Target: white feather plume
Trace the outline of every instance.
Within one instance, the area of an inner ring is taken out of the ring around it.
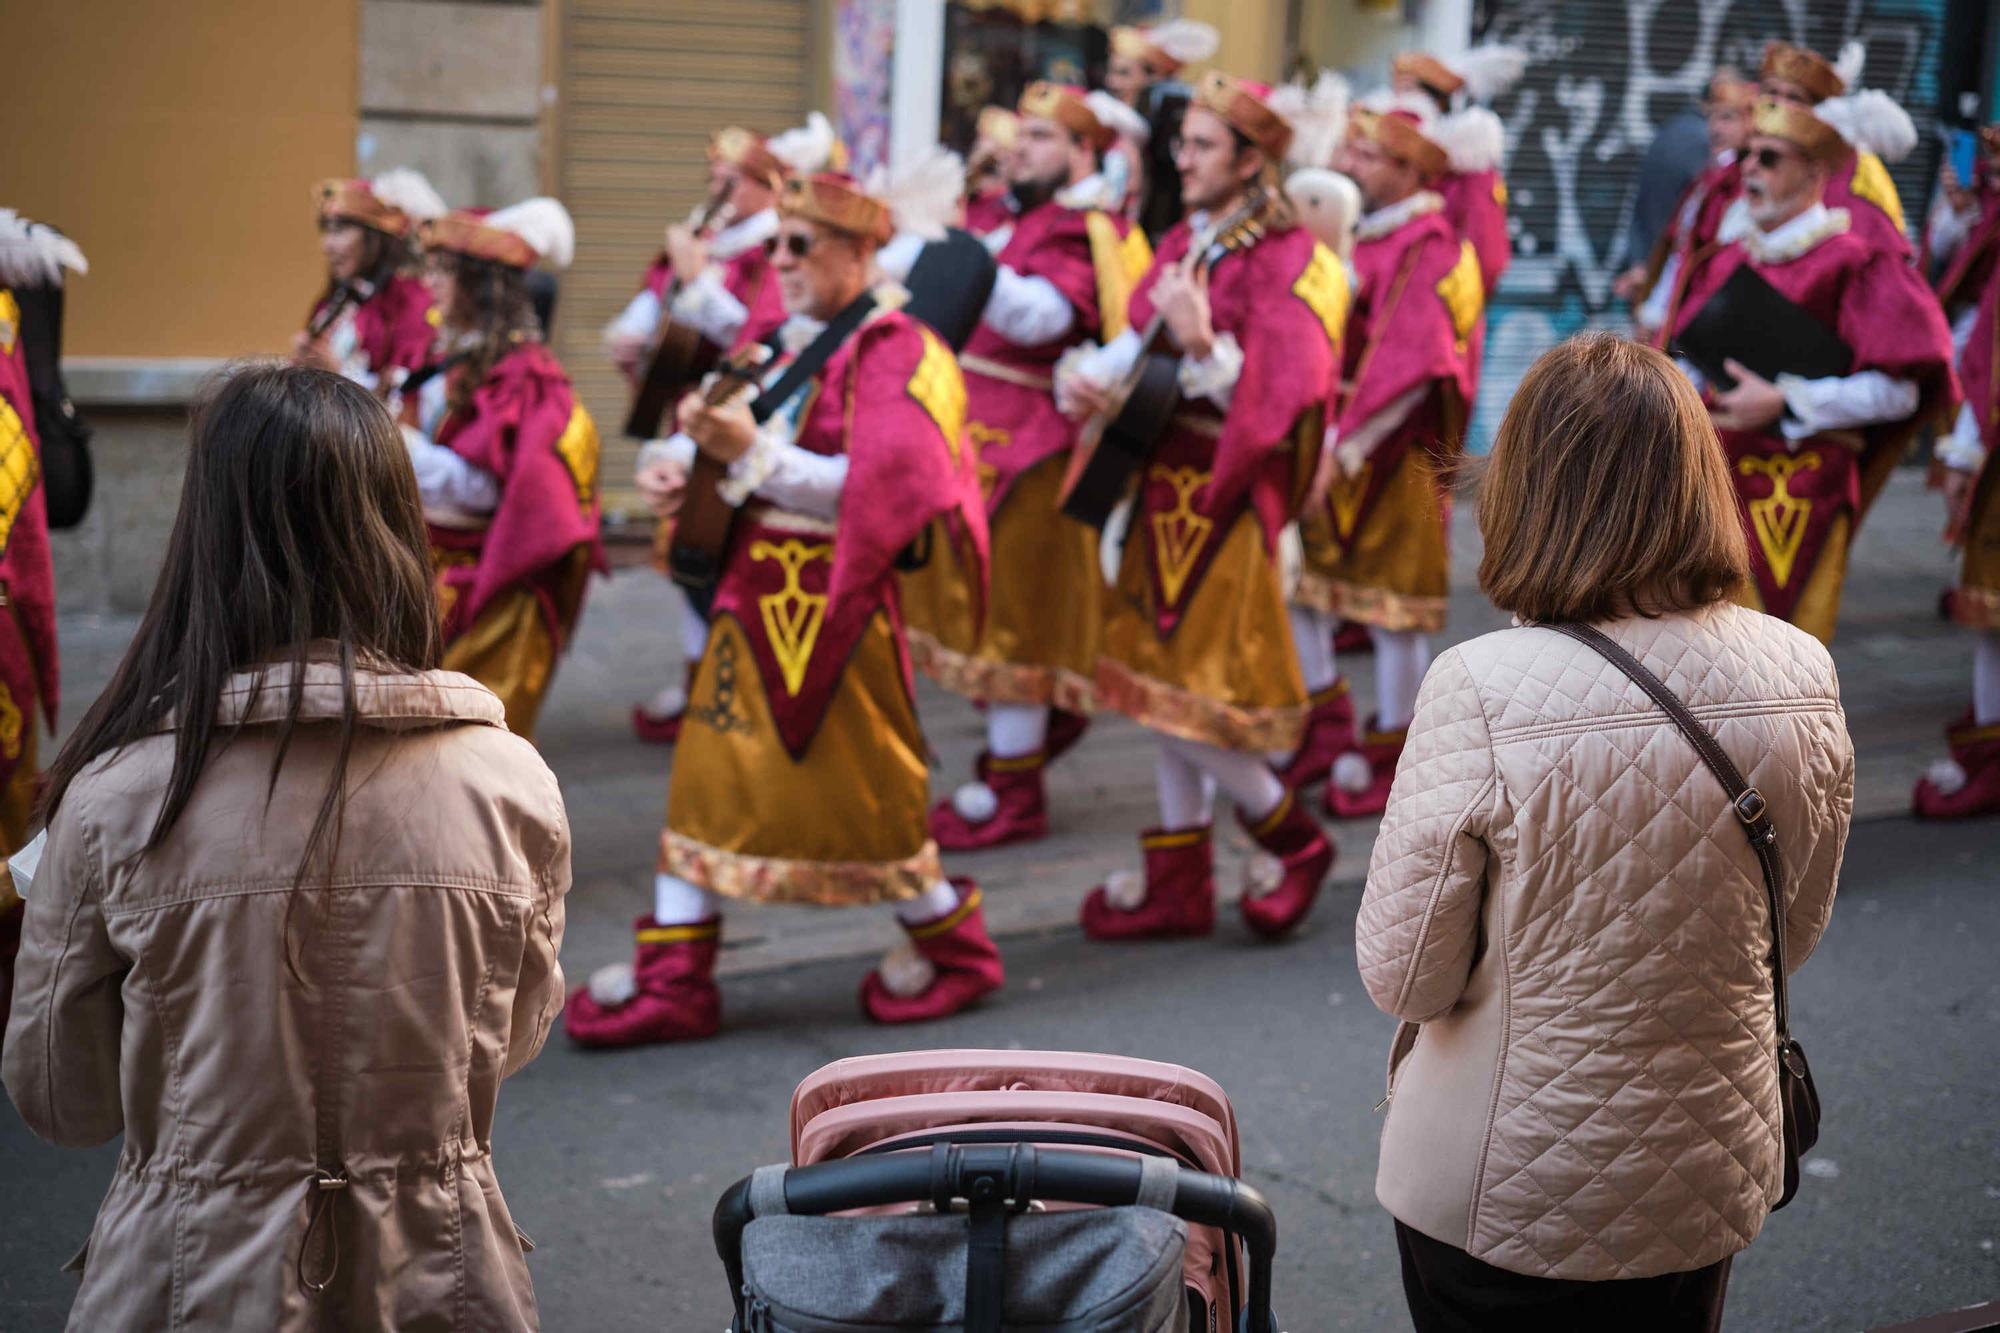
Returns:
[[[1205,23],[1187,19],[1174,19],[1145,30],[1149,43],[1183,65],[1209,60],[1219,48],[1219,34],[1215,28]]]
[[[935,146],[899,171],[877,168],[864,185],[865,192],[889,205],[897,230],[932,240],[941,238],[958,211],[964,190],[964,163],[957,153]]]
[[[1520,81],[1527,68],[1528,52],[1522,47],[1500,44],[1486,44],[1471,49],[1447,61],[1448,66],[1465,80],[1465,94],[1474,101],[1484,102],[1504,93]]]
[[[24,286],[43,284],[61,286],[65,268],[81,273],[88,273],[88,262],[78,246],[55,228],[19,215],[15,210],[0,208],[0,284]]]
[[[1866,64],[1866,45],[1858,40],[1850,40],[1843,45],[1833,65],[1834,72],[1846,89],[1853,89],[1858,85]]]
[[[1858,150],[1873,152],[1887,162],[1894,163],[1907,156],[1918,143],[1918,132],[1908,112],[1881,90],[1866,89],[1829,99],[1814,107],[1814,114],[1838,132],[1847,143]]]
[[[806,176],[829,169],[835,151],[836,135],[828,119],[822,112],[814,111],[809,114],[805,125],[782,132],[767,141],[766,148],[795,175]]]
[[[370,182],[370,189],[382,202],[399,209],[414,221],[422,221],[440,217],[448,210],[445,202],[426,177],[412,168],[396,167],[375,176]]]
[[[543,261],[553,268],[566,268],[574,258],[575,230],[571,216],[561,203],[550,197],[534,197],[491,213],[483,220],[487,225],[511,232],[525,240]]]
[[[1284,188],[1301,221],[1314,236],[1343,260],[1352,252],[1354,226],[1362,210],[1360,192],[1355,183],[1345,175],[1325,168],[1309,167],[1294,172],[1286,178]]]
[[[1400,92],[1387,88],[1383,88],[1359,98],[1357,104],[1365,109],[1381,113],[1400,111],[1414,118],[1419,128],[1428,134],[1438,118],[1437,104],[1426,94],[1414,91]]]
[[[1323,70],[1310,88],[1298,83],[1288,83],[1274,90],[1270,99],[1271,108],[1285,118],[1295,131],[1287,162],[1300,167],[1321,167],[1329,163],[1344,137],[1352,98],[1349,84],[1340,74]]]
[[[1472,106],[1439,118],[1429,131],[1429,137],[1446,151],[1452,170],[1461,173],[1496,170],[1504,166],[1505,146],[1504,126],[1496,114],[1484,107]]]
[[[1099,123],[1116,134],[1143,142],[1150,140],[1150,125],[1137,110],[1103,90],[1094,90],[1085,95],[1086,104]]]

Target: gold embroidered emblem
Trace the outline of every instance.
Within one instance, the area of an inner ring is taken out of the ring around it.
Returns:
[[[1776,586],[1786,587],[1806,533],[1811,510],[1811,502],[1791,496],[1787,485],[1792,477],[1803,470],[1819,468],[1822,460],[1816,451],[1795,456],[1745,457],[1737,462],[1737,470],[1745,476],[1763,474],[1772,480],[1772,495],[1748,502],[1753,531],[1771,569]]]
[[[1873,152],[1859,151],[1851,183],[1851,191],[1857,197],[1877,206],[1892,220],[1898,231],[1907,233],[1904,210],[1894,183],[1881,159]]]
[[[4,553],[10,541],[13,526],[39,478],[37,457],[24,423],[13,404],[0,396],[0,553]]]
[[[1484,290],[1476,255],[1470,242],[1461,241],[1459,258],[1453,267],[1437,285],[1436,289],[1451,315],[1459,349],[1463,352],[1470,334],[1483,312]]]
[[[595,491],[601,445],[593,420],[581,404],[576,404],[556,447],[575,484],[579,504],[587,510]]]
[[[997,448],[1007,446],[1011,441],[1011,433],[1008,429],[990,427],[979,421],[969,421],[966,427],[966,438],[975,448],[982,451],[989,446]]]
[[[798,695],[825,615],[828,598],[823,594],[808,594],[801,589],[801,571],[809,561],[820,559],[831,561],[833,549],[831,543],[811,543],[793,538],[779,542],[753,541],[749,554],[753,560],[777,560],[784,570],[785,586],[779,592],[759,597],[759,609],[766,635],[772,646],[788,696]]]
[[[1213,525],[1212,520],[1193,511],[1192,504],[1194,492],[1208,481],[1209,474],[1193,468],[1153,465],[1148,473],[1151,478],[1165,481],[1177,493],[1174,510],[1152,516],[1151,521],[1158,570],[1162,587],[1169,604],[1176,604]]]
[[[909,395],[930,415],[942,433],[953,460],[958,461],[966,408],[966,391],[957,361],[949,349],[927,328],[918,327],[923,344],[923,352],[908,384]]]
[[[1509,195],[1508,188],[1503,177],[1496,173],[1493,181],[1492,196],[1496,204],[1504,209],[1508,205]]]
[[[22,751],[23,725],[23,714],[4,682],[0,682],[0,754],[10,761],[18,759]]]
[[[0,286],[0,355],[10,355],[13,349],[17,338],[20,317],[17,303],[12,291]]]
[[[1323,325],[1330,341],[1337,343],[1341,340],[1350,305],[1351,293],[1345,268],[1326,246],[1315,243],[1309,262],[1291,289],[1308,307]]]
[[[1372,461],[1364,461],[1360,469],[1351,476],[1342,468],[1336,468],[1336,477],[1328,491],[1328,501],[1334,521],[1337,536],[1344,543],[1352,540],[1362,505],[1372,473]]]

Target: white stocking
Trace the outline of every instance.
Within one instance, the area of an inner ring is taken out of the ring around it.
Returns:
[[[643,705],[644,713],[655,719],[668,719],[683,713],[689,701],[685,681],[705,649],[708,627],[695,608],[691,600],[684,595],[680,599],[679,637],[685,673],[662,688]]]
[[[1049,715],[1049,709],[1043,705],[993,704],[987,708],[988,751],[994,758],[1017,758],[1038,753],[1045,747]]]
[[[931,885],[925,892],[916,897],[897,903],[894,910],[898,920],[907,925],[921,925],[941,919],[956,909],[960,901],[957,889],[949,881],[940,880]]]
[[[1982,630],[1976,634],[1973,667],[1973,694],[1974,726],[1983,727],[2000,721],[2000,630]]]
[[[709,627],[695,606],[692,599],[683,594],[681,599],[680,642],[685,663],[690,667],[699,661],[705,649]]]
[[[1336,683],[1340,676],[1333,647],[1334,619],[1330,614],[1294,604],[1288,608],[1294,646],[1307,693],[1316,695]]]
[[[1199,770],[1226,793],[1242,815],[1253,823],[1270,814],[1285,797],[1285,787],[1259,755],[1223,749],[1212,745],[1178,738],[1162,737],[1163,749],[1170,751],[1184,763]]]
[[[1208,826],[1211,821],[1214,785],[1211,778],[1177,751],[1176,742],[1162,736],[1156,758],[1156,777],[1162,828],[1170,831]]]
[[[1375,661],[1377,704],[1375,727],[1383,731],[1398,731],[1407,727],[1413,718],[1415,701],[1430,659],[1427,635],[1419,631],[1396,631],[1372,626],[1371,632],[1376,648]]]
[[[677,877],[663,873],[656,875],[654,921],[662,927],[694,924],[720,915],[722,900],[715,894]]]

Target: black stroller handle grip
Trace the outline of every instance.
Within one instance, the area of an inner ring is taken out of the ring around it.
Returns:
[[[938,1192],[937,1165],[947,1144],[933,1149],[830,1161],[789,1170],[783,1179],[786,1208],[795,1215],[815,1215],[933,1199]],[[1247,1303],[1241,1328],[1257,1333],[1276,1329],[1271,1314],[1272,1271],[1276,1242],[1276,1222],[1268,1203],[1257,1189],[1236,1179],[1182,1168],[1178,1171],[1171,1213],[1189,1222],[1216,1227],[1242,1240],[1249,1255]],[[1033,1153],[1033,1200],[1113,1207],[1132,1205],[1139,1195],[1142,1167],[1138,1159],[1048,1147]],[[738,1328],[743,1320],[742,1235],[752,1218],[749,1176],[728,1187],[718,1202],[712,1223],[716,1248],[728,1278]],[[952,1190],[959,1198],[961,1181],[1011,1173],[1020,1158],[1011,1145],[951,1146]]]

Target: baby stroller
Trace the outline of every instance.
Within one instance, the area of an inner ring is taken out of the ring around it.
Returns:
[[[792,1167],[768,1166],[728,1188],[716,1207],[713,1233],[734,1297],[733,1333],[815,1333],[870,1329],[1143,1333],[1277,1333],[1270,1300],[1276,1223],[1262,1195],[1236,1178],[1241,1158],[1233,1110],[1220,1085],[1193,1070],[1154,1061],[1075,1052],[941,1050],[836,1060],[807,1078],[794,1092],[791,1114]]]

